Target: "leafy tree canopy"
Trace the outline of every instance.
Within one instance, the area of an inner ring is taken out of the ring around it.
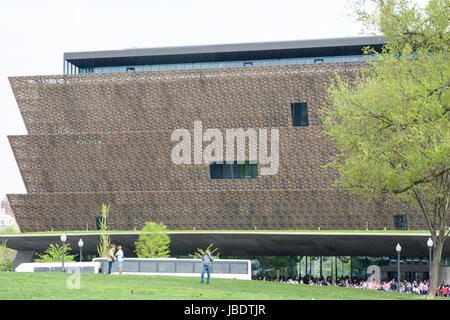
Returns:
[[[448,26],[447,16],[449,1],[431,1],[423,13],[415,7],[406,10],[407,1],[399,0],[373,1],[379,5],[379,10],[368,17],[378,17],[379,26],[384,32],[388,43],[380,54],[368,49],[375,56],[369,63],[370,68],[365,68],[352,80],[336,76],[336,80],[329,88],[330,102],[321,112],[326,134],[333,140],[339,151],[331,165],[341,173],[337,185],[350,191],[370,196],[381,193],[393,195],[397,198],[413,202],[417,201],[418,193],[423,199],[423,204],[434,210],[435,200],[442,204],[441,209],[448,210],[448,173],[450,165],[449,87]],[[421,34],[420,41],[403,33]],[[423,21],[419,27],[413,20]]]
[[[367,66],[350,79],[337,76],[329,89],[329,104],[320,111],[326,133],[335,144],[337,151],[335,158],[329,165],[337,169],[341,175],[335,184],[340,188],[372,198],[381,194],[391,199],[413,203],[419,206],[435,244],[432,281],[432,287],[436,285],[438,269],[444,242],[448,235],[446,228],[449,224],[448,208],[449,204],[450,133],[449,104],[450,67],[449,60],[449,0],[430,0],[424,10],[405,0],[372,0],[358,3],[372,3],[371,10],[358,9],[358,17],[365,25],[382,32],[387,42],[381,53],[368,47],[365,52],[372,55]]]

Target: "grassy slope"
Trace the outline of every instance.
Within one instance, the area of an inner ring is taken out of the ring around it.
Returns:
[[[269,282],[241,280],[211,279],[211,285],[201,285],[198,277],[179,277],[159,276],[125,275],[81,274],[80,290],[66,288],[66,281],[73,275],[56,273],[24,273],[2,272],[0,276],[0,300],[9,299],[82,299],[86,300],[95,299],[134,299],[167,300],[182,299],[189,300],[193,299],[226,300],[251,300],[255,299],[266,300],[285,300],[290,299],[299,300],[303,299],[310,300],[338,299],[353,300],[362,299],[366,300],[373,299],[424,299],[419,296],[350,288],[320,287]]]

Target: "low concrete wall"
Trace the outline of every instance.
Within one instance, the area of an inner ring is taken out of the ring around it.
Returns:
[[[189,259],[159,258],[153,259],[147,258],[124,258],[123,273],[128,274],[155,275],[191,276],[195,277],[200,275],[202,268],[201,259]],[[251,280],[251,260],[220,259],[216,259],[212,265],[211,277],[217,278],[242,279]],[[102,273],[108,273],[108,263],[106,258],[96,258],[92,260],[100,263],[102,268]],[[112,266],[111,273],[117,273],[118,269],[116,261]]]
[[[62,272],[62,262],[48,262],[46,263],[23,263],[18,266],[15,270],[17,272]],[[65,272],[95,273],[99,273],[100,266],[100,262],[65,262],[64,265]]]

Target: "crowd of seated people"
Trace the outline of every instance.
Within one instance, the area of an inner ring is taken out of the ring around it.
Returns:
[[[302,277],[304,278],[294,279],[290,278],[286,279],[282,277],[280,279],[268,277],[259,277],[256,279],[263,281],[269,281],[294,284],[298,284],[320,286],[328,286],[352,288],[359,288],[369,290],[378,290],[394,292],[398,291],[402,293],[424,295],[428,293],[429,287],[429,280],[418,280],[409,282],[405,280],[398,284],[395,279],[388,281],[374,281],[376,280],[369,281],[357,279],[351,279],[347,277],[332,279],[330,277],[324,278],[317,278],[309,276]],[[436,295],[446,297],[450,297],[450,285],[443,282],[436,288]]]

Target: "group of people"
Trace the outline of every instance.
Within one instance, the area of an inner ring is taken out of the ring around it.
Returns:
[[[123,270],[124,256],[121,245],[117,246],[117,253],[116,248],[114,244],[111,244],[108,253],[107,262],[108,260],[108,274],[110,276],[113,263],[117,260],[118,266],[118,271],[119,275],[122,275]],[[206,272],[207,278],[206,284],[210,284],[210,277],[212,265],[214,258],[211,254],[209,250],[207,249],[201,259],[202,266],[201,277],[201,284],[205,283],[204,282],[204,278]]]
[[[117,260],[118,266],[118,272],[121,276],[123,269],[124,255],[122,250],[122,246],[117,246],[117,251],[116,253],[116,248],[114,244],[111,244],[108,253],[107,262],[108,260],[108,274],[111,274],[111,271],[113,263]]]
[[[420,280],[409,282],[405,280],[399,284],[394,280],[381,282],[373,280],[369,281],[345,278],[339,278],[335,280],[328,278],[322,278],[306,277],[296,280],[291,278],[287,279],[281,278],[278,281],[276,278],[264,277],[259,277],[258,280],[267,281],[272,281],[284,283],[301,284],[320,286],[330,286],[352,288],[359,288],[369,290],[379,290],[395,292],[399,291],[402,293],[423,295],[428,293],[429,287],[429,280],[424,281]],[[450,297],[450,285],[443,282],[436,288],[436,295],[446,297]]]

